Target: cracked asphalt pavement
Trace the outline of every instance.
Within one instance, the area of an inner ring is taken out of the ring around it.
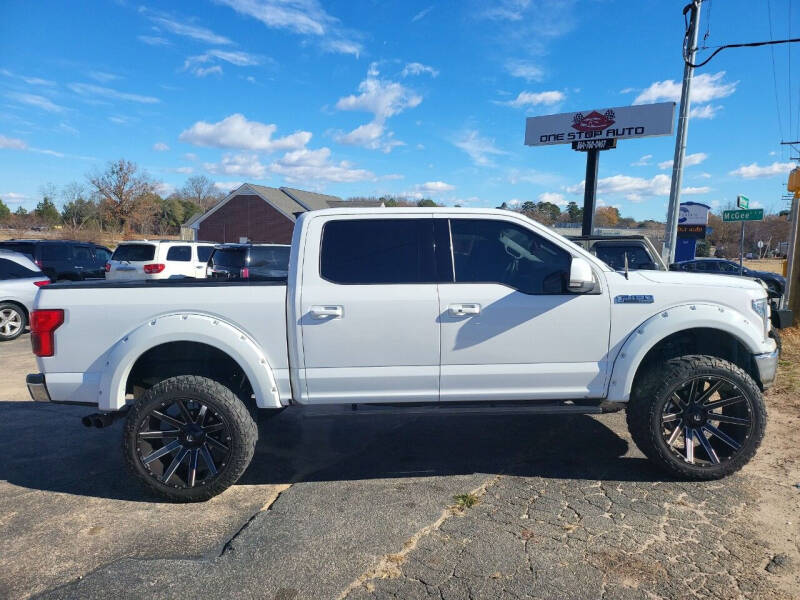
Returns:
[[[740,474],[714,483],[689,483],[670,480],[647,462],[629,440],[622,413],[602,416],[412,416],[329,414],[323,417],[293,409],[259,425],[260,439],[254,461],[240,483],[208,503],[189,505],[166,504],[144,493],[125,471],[120,454],[121,423],[103,430],[85,430],[78,419],[90,409],[30,403],[24,390],[24,374],[35,368],[26,337],[0,347],[0,457],[0,598],[141,598],[206,597],[292,599],[309,598],[798,598],[799,591],[800,452],[797,448],[798,405],[795,399],[774,394],[769,397],[770,423],[766,441],[756,460]],[[478,503],[462,511],[453,507],[455,494],[473,493]]]

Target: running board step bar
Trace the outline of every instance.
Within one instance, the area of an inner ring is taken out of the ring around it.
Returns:
[[[399,404],[359,404],[297,407],[303,412],[305,417],[321,417],[347,415],[355,416],[378,415],[478,415],[495,416],[536,414],[551,415],[581,414],[585,415],[615,412],[626,407],[623,403],[600,402],[596,404],[582,405],[563,403],[506,403],[494,402],[474,403],[439,403],[421,404],[417,403]]]

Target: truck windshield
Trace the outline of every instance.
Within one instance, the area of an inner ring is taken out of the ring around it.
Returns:
[[[111,260],[119,261],[132,262],[149,261],[154,258],[155,250],[155,246],[151,244],[123,244],[116,248],[112,255]]]
[[[233,268],[238,269],[245,266],[246,248],[218,248],[213,253],[210,260],[210,265],[214,267]]]

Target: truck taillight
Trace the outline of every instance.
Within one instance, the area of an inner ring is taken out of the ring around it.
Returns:
[[[154,274],[161,273],[165,268],[165,264],[161,263],[156,263],[152,264],[148,264],[144,265],[143,269],[145,274]]]
[[[48,279],[44,279],[44,280],[35,281],[33,282],[35,286],[40,287],[45,286],[50,284],[52,282]]]
[[[36,356],[43,357],[49,357],[54,355],[54,332],[64,321],[64,311],[61,309],[44,309],[42,310],[34,310],[31,315],[31,340],[33,352]]]
[[[106,272],[110,272],[111,268],[111,267],[110,263],[105,263],[104,267],[105,271]]]
[[[240,269],[240,277],[243,278],[249,278],[249,268],[245,267]]]

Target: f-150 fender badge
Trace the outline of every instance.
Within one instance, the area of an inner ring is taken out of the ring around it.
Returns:
[[[650,304],[654,302],[654,297],[651,295],[617,295],[614,299],[614,304],[626,304],[630,303],[639,304]]]

